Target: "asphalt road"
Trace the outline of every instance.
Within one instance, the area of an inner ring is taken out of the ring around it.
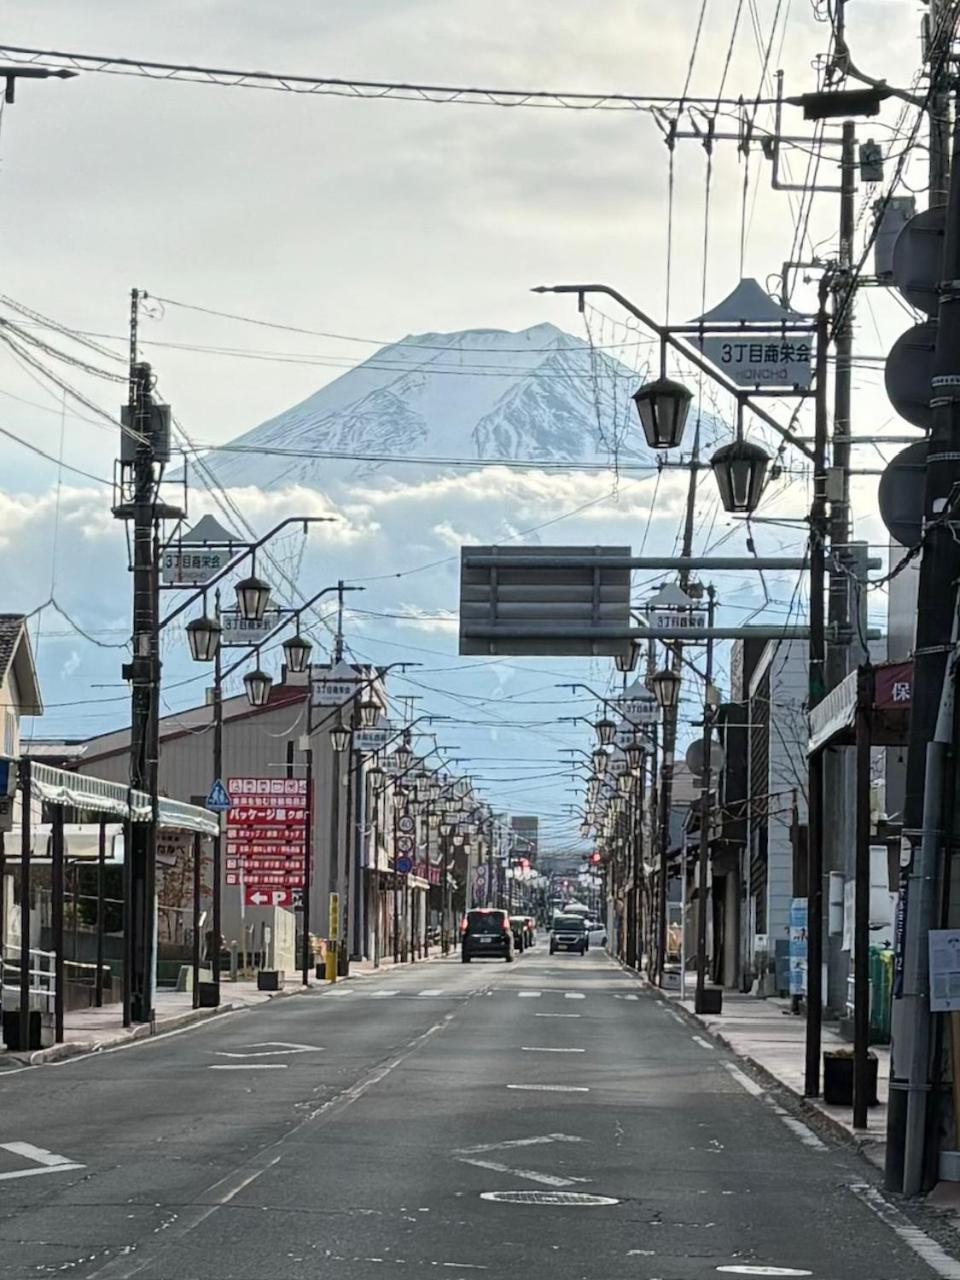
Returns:
[[[936,1274],[960,1278],[960,1265],[879,1196],[861,1157],[812,1130],[604,955],[549,957],[543,944],[513,964],[433,962],[285,1000],[120,1050],[0,1076],[0,1277],[72,1276],[156,1280],[355,1280],[432,1277],[543,1280],[696,1280],[741,1274],[811,1275],[822,1280],[927,1280]]]

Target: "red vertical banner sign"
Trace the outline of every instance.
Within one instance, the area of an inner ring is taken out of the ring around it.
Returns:
[[[228,779],[228,790],[232,803],[226,817],[225,858],[226,884],[242,886],[245,906],[293,906],[293,890],[303,888],[305,869],[305,839],[307,816],[306,779],[249,777],[236,777]]]

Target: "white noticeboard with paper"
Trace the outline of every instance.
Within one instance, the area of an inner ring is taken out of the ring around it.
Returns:
[[[960,930],[929,930],[930,1012],[949,1012],[960,1009]]]

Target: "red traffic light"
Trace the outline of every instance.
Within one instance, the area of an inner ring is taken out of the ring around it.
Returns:
[[[589,860],[591,864],[595,865],[600,863],[601,859],[601,855],[599,851],[595,850],[590,854]]]

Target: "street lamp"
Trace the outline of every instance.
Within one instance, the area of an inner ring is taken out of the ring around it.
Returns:
[[[249,704],[254,707],[262,707],[267,703],[273,683],[272,676],[258,668],[244,675],[243,680]]]
[[[378,703],[371,699],[364,699],[359,703],[360,725],[361,729],[366,729],[374,727],[380,712],[380,707]]]
[[[454,797],[449,797],[443,800],[443,808],[445,813],[449,815],[457,813],[460,809],[460,801]]]
[[[678,705],[681,680],[680,675],[669,669],[664,669],[655,673],[649,681],[660,708],[664,710],[671,710]]]
[[[629,649],[626,653],[618,653],[615,657],[615,661],[616,669],[622,673],[630,673],[635,670],[638,662],[640,651],[640,647],[636,641],[631,641]]]
[[[263,619],[270,600],[271,589],[269,584],[255,576],[255,574],[236,583],[236,593],[238,613],[245,620],[259,621]]]
[[[352,731],[340,721],[329,731],[332,748],[335,753],[341,753],[347,749]]]
[[[592,758],[595,770],[598,775],[602,775],[606,772],[609,762],[609,755],[601,748],[597,748],[592,754]]]
[[[214,660],[220,647],[222,629],[218,619],[202,616],[191,621],[186,627],[186,632],[192,659],[199,662],[209,662]]]
[[[643,744],[635,740],[625,746],[624,751],[628,767],[632,771],[636,772],[642,768],[644,756],[647,752]]]
[[[656,380],[641,387],[632,397],[648,444],[651,448],[659,450],[674,448],[680,444],[693,395],[686,387],[662,375]]]
[[[768,455],[761,447],[741,438],[719,448],[711,457],[711,466],[717,481],[723,508],[729,512],[751,513],[757,508],[763,491],[769,459]]]
[[[596,723],[595,728],[599,745],[601,746],[608,746],[614,744],[617,726],[613,721],[607,718],[603,718]]]
[[[298,632],[284,641],[282,646],[286,665],[289,671],[296,674],[306,672],[312,648],[312,644]]]
[[[382,785],[384,776],[382,770],[378,767],[372,767],[366,770],[366,777],[372,789],[377,790]]]
[[[413,752],[408,741],[406,737],[396,748],[393,755],[397,765],[401,772],[406,771],[412,763],[413,757]]]
[[[634,774],[629,771],[625,771],[617,777],[617,785],[618,791],[621,796],[626,796],[630,794],[633,787],[634,779]]]

